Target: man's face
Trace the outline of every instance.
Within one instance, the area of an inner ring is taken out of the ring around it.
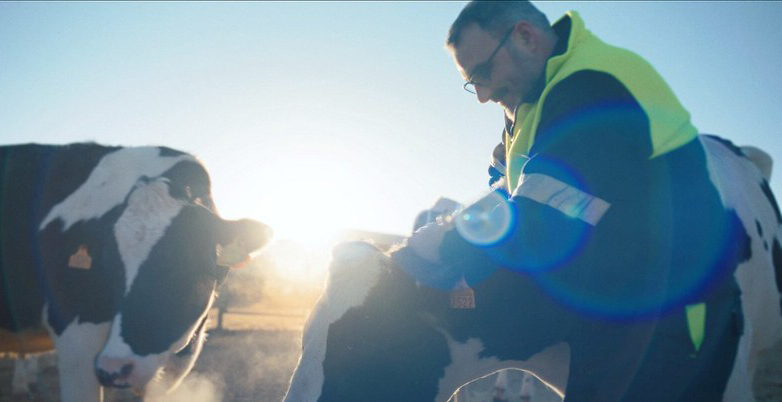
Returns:
[[[502,43],[502,38],[495,37],[475,24],[471,25],[464,29],[459,45],[453,49],[453,57],[464,80],[473,79],[478,100],[482,103],[492,101],[502,106],[508,116],[512,118],[516,107],[530,94],[543,71],[544,62],[538,61],[531,45],[529,30],[532,29],[528,24],[520,23],[514,29],[506,41]],[[485,69],[478,68],[486,73],[473,77],[477,67],[482,65],[489,67]],[[494,57],[489,60],[492,51],[501,45]]]

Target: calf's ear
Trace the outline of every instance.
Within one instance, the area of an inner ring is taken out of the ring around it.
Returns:
[[[228,221],[220,219],[218,225],[217,250],[217,264],[221,266],[236,268],[240,268],[246,265],[250,260],[250,255],[259,250],[271,240],[273,233],[270,227],[262,223],[247,219],[235,221]]]

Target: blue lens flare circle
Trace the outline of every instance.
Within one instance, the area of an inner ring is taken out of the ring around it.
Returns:
[[[494,244],[505,238],[513,227],[515,222],[515,211],[505,196],[498,192],[491,192],[480,200],[454,215],[453,223],[459,234],[467,241],[478,246],[485,246]]]

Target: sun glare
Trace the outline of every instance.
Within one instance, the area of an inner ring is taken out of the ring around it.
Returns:
[[[364,186],[357,184],[366,180],[357,166],[359,162],[352,160],[348,150],[319,142],[300,145],[293,152],[287,147],[277,151],[267,150],[264,155],[232,161],[226,167],[216,167],[224,171],[224,176],[214,180],[213,190],[216,202],[222,215],[232,219],[247,217],[259,220],[271,226],[277,239],[293,240],[311,245],[326,245],[335,236],[347,228],[362,228],[361,217],[370,215],[373,208],[370,201],[361,193]],[[232,180],[224,180],[228,174],[234,175]],[[237,187],[236,182],[244,183]]]

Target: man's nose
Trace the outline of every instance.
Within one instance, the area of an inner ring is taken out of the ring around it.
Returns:
[[[490,100],[489,96],[491,92],[489,89],[479,85],[474,86],[477,97],[480,103],[485,103],[489,101]]]

